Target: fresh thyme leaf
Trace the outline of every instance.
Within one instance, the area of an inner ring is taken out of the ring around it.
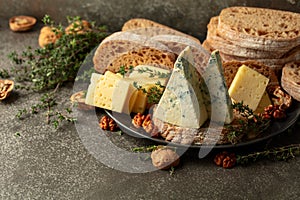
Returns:
[[[255,162],[264,158],[267,158],[273,160],[286,161],[300,155],[300,144],[294,144],[286,146],[273,148],[274,149],[269,149],[264,151],[254,152],[249,154],[243,155],[237,155],[237,163],[243,165],[249,164],[251,162]]]
[[[4,69],[0,69],[0,78],[9,78],[10,76],[8,70]]]
[[[74,80],[80,67],[86,56],[93,49],[108,35],[108,31],[104,30],[98,31],[101,29],[93,26],[93,31],[89,31],[82,34],[68,34],[62,30],[61,25],[57,25],[55,28],[59,30],[61,35],[55,44],[46,45],[44,48],[40,48],[33,50],[30,46],[20,54],[13,52],[8,55],[8,56],[14,65],[12,71],[17,81],[22,83],[32,90],[39,91],[55,88],[57,84],[62,84],[66,82]],[[54,23],[47,14],[43,20],[45,23],[54,27]]]
[[[138,73],[148,73],[149,75],[149,77],[154,77],[163,78],[167,78],[169,77],[171,73],[163,73],[159,71],[150,69],[151,68],[146,67],[142,69],[138,69]]]
[[[229,142],[233,144],[240,142],[244,139],[248,137],[251,137],[251,135],[257,135],[265,129],[270,125],[270,120],[266,119],[265,119],[261,116],[254,113],[249,107],[249,106],[243,104],[243,102],[233,103],[233,109],[234,109],[243,117],[237,121],[240,126],[236,127],[231,125],[226,125],[226,126],[229,131],[229,132],[226,136]]]

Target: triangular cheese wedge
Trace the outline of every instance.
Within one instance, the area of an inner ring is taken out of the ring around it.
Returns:
[[[221,58],[218,51],[211,52],[211,55],[205,73],[204,72],[203,77],[206,87],[203,87],[204,92],[203,93],[204,102],[207,109],[208,115],[212,121],[220,123],[230,124],[233,120],[233,111],[232,102],[228,92],[228,89],[225,81]]]
[[[157,118],[165,122],[183,127],[192,128],[199,128],[207,119],[207,114],[205,106],[204,107],[200,86],[200,81],[201,77],[194,66],[194,62],[192,53],[190,47],[186,47],[180,54],[175,62],[173,70],[167,85],[158,105],[154,112],[154,118]]]

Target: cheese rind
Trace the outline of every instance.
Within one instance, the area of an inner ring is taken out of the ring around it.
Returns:
[[[89,84],[85,100],[85,104],[94,106],[94,101],[95,89],[97,84],[100,80],[101,76],[102,77],[104,76],[101,74],[96,73],[92,73],[90,81],[90,86]]]
[[[204,104],[206,105],[208,115],[212,121],[220,123],[230,124],[233,120],[233,111],[232,102],[228,92],[228,90],[224,76],[224,72],[223,71],[221,58],[218,51],[211,52],[211,55],[206,70],[202,76],[207,87],[203,86],[204,93],[203,91]]]
[[[235,77],[230,86],[229,91],[228,91],[231,98],[236,102],[243,102],[244,105],[248,105],[250,109],[255,110],[256,110],[259,103],[265,91],[269,81],[269,79],[258,72],[250,68],[245,65],[242,65],[238,70]]]
[[[253,112],[256,113],[263,113],[265,108],[266,107],[270,105],[272,105],[272,103],[268,94],[267,91],[265,91],[262,97],[260,102],[259,103],[257,109]]]
[[[181,53],[178,57],[176,61],[170,78],[163,94],[161,98],[157,107],[154,112],[154,118],[157,118],[165,122],[169,123],[183,127],[192,128],[199,128],[207,119],[207,113],[203,101],[200,86],[200,75],[197,71],[194,66],[193,56],[190,47],[186,47]]]

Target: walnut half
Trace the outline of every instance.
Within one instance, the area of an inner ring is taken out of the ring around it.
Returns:
[[[175,167],[179,165],[180,159],[179,155],[176,152],[169,148],[160,148],[155,150],[151,153],[152,165],[159,169],[168,169],[171,167]]]
[[[0,100],[2,100],[8,97],[13,89],[14,85],[14,81],[10,80],[0,80]]]
[[[33,17],[27,16],[17,16],[10,18],[9,23],[10,29],[13,31],[27,31],[33,28],[33,27],[36,23],[37,20]]]

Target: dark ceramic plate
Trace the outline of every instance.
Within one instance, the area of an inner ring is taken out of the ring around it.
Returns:
[[[250,140],[234,144],[209,145],[203,146],[205,145],[192,144],[194,145],[186,145],[169,142],[162,139],[150,137],[149,135],[136,128],[132,125],[130,116],[106,110],[105,111],[111,118],[115,120],[123,132],[134,137],[145,138],[158,143],[161,144],[178,146],[194,148],[208,147],[211,148],[228,148],[245,146],[255,144],[261,142],[277,135],[284,132],[296,122],[300,114],[300,102],[296,102],[287,114],[287,118],[285,120],[281,121],[272,122],[271,126],[263,133],[262,133],[260,137]]]

